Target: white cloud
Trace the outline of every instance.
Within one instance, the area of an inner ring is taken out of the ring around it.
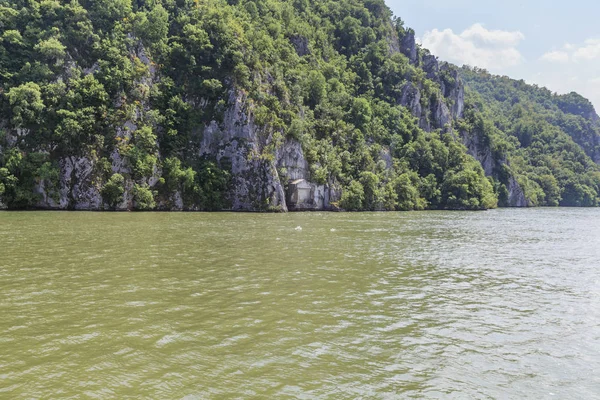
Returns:
[[[475,24],[458,35],[450,29],[426,31],[421,40],[422,45],[443,60],[461,64],[466,64],[488,69],[499,69],[519,65],[525,60],[517,47],[525,37],[520,31],[487,30],[482,24]]]
[[[527,66],[531,72],[536,71],[536,75],[532,80],[560,93],[567,93],[575,91],[587,98],[595,105],[596,110],[600,112],[600,38],[590,38],[579,43],[568,43],[559,48],[555,48],[541,56],[537,62]]]
[[[465,31],[460,35],[463,39],[468,40],[483,46],[487,45],[503,47],[509,47],[517,46],[525,37],[521,32],[517,31],[513,32],[497,30],[487,30],[482,24],[476,23]]]
[[[562,63],[568,63],[570,59],[570,57],[568,53],[564,51],[552,51],[544,54],[541,58],[542,60],[551,62]]]
[[[529,82],[544,86],[559,93],[567,93],[575,91],[588,98],[600,113],[600,37],[588,39],[579,43],[571,42],[549,50],[540,56],[526,60],[519,47],[526,38],[520,31],[489,30],[481,24],[475,24],[459,33],[449,29],[442,30],[434,29],[425,33],[420,40],[421,44],[442,60],[484,68],[495,74],[505,74],[517,79],[524,77]]]
[[[568,43],[564,45],[562,50],[554,50],[546,53],[540,58],[545,61],[564,63],[571,61],[578,62],[588,62],[594,60],[600,60],[600,39],[588,39],[581,45],[576,45]]]
[[[574,60],[579,61],[579,60],[583,61],[587,61],[591,60],[600,59],[600,39],[589,39],[585,41],[583,46],[579,47],[574,51],[573,56]]]

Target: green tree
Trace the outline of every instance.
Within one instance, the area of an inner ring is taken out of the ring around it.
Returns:
[[[362,185],[359,181],[352,181],[348,186],[344,188],[340,202],[340,206],[344,209],[350,211],[358,211],[363,209],[363,205],[365,200],[365,196],[364,189]]]
[[[111,177],[102,188],[101,192],[104,202],[108,204],[110,208],[114,209],[123,201],[123,197],[125,190],[125,181],[124,177],[120,174],[115,174],[111,176]]]
[[[159,3],[154,5],[150,11],[145,12],[145,11],[136,13],[134,20],[134,28],[136,35],[142,39],[146,45],[151,46],[161,45],[167,38],[169,26],[169,14],[162,5]]]
[[[537,182],[541,188],[544,193],[543,205],[550,206],[558,206],[562,200],[560,187],[557,179],[553,175],[549,174],[540,175],[537,179]]]
[[[454,209],[473,210],[477,210],[493,208],[497,207],[497,199],[494,194],[492,186],[488,179],[484,175],[480,166],[473,166],[470,168],[455,172],[451,170],[444,181],[442,192],[444,193],[443,200],[446,208]]]
[[[135,184],[133,188],[133,201],[135,209],[141,211],[146,211],[154,209],[157,206],[154,199],[154,195],[150,189],[147,185],[141,185]]]
[[[60,61],[65,57],[66,51],[66,47],[57,38],[53,37],[46,40],[42,40],[33,48],[37,51],[47,60]]]
[[[323,101],[326,96],[326,87],[327,85],[325,77],[319,71],[311,70],[308,75],[306,82],[306,95],[307,103],[313,108]]]
[[[42,118],[42,112],[45,107],[42,98],[40,86],[33,82],[28,82],[19,86],[11,88],[7,93],[12,112],[11,122],[17,127],[24,127],[40,123]]]
[[[393,183],[395,192],[396,192],[398,198],[397,205],[397,209],[402,211],[419,210],[424,209],[424,202],[420,197],[418,189],[414,186],[413,180],[417,177],[416,174],[404,173],[396,178]]]
[[[364,200],[363,207],[368,210],[376,210],[381,208],[382,199],[382,195],[379,188],[380,182],[379,177],[375,174],[369,171],[365,171],[360,174],[360,182],[363,188]]]

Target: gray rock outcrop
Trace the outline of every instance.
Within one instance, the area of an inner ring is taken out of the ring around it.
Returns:
[[[400,42],[400,50],[403,54],[407,56],[409,60],[413,65],[418,61],[418,56],[414,30],[408,29],[404,36]]]
[[[437,58],[426,51],[422,51],[421,60],[419,60],[419,52],[415,40],[414,31],[408,30],[402,39],[400,48],[402,53],[407,56],[412,64],[418,65],[425,71],[427,78],[437,84],[440,90],[440,94],[426,99],[423,98],[424,87],[418,86],[411,82],[407,82],[402,89],[398,103],[408,108],[419,121],[419,126],[426,131],[440,129],[447,132],[452,130],[452,121],[462,117],[464,109],[464,85],[456,70],[446,63],[440,64]]]

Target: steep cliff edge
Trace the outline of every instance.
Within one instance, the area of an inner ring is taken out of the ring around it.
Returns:
[[[486,176],[496,178],[501,177],[506,190],[502,205],[510,207],[526,207],[534,205],[527,198],[516,177],[510,172],[509,163],[506,157],[497,157],[493,154],[491,143],[486,140],[484,132],[474,130],[470,133],[467,129],[456,128],[456,122],[463,119],[465,106],[465,87],[458,69],[445,62],[440,63],[437,58],[425,50],[418,49],[413,30],[407,30],[401,40],[401,52],[408,57],[411,63],[422,68],[428,79],[439,85],[441,96],[430,103],[428,108],[423,109],[420,102],[422,87],[417,87],[409,82],[403,89],[403,93],[400,104],[408,108],[419,121],[419,126],[428,132],[434,129],[443,129],[447,131],[458,130],[455,134],[459,137],[466,147],[468,153],[480,163]]]

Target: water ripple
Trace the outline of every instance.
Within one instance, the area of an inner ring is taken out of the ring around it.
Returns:
[[[195,399],[246,398],[348,399],[363,398],[600,398],[600,270],[600,210],[538,209],[464,213],[459,212],[259,215],[249,214],[190,214],[0,213],[0,281],[0,398],[172,398]]]

